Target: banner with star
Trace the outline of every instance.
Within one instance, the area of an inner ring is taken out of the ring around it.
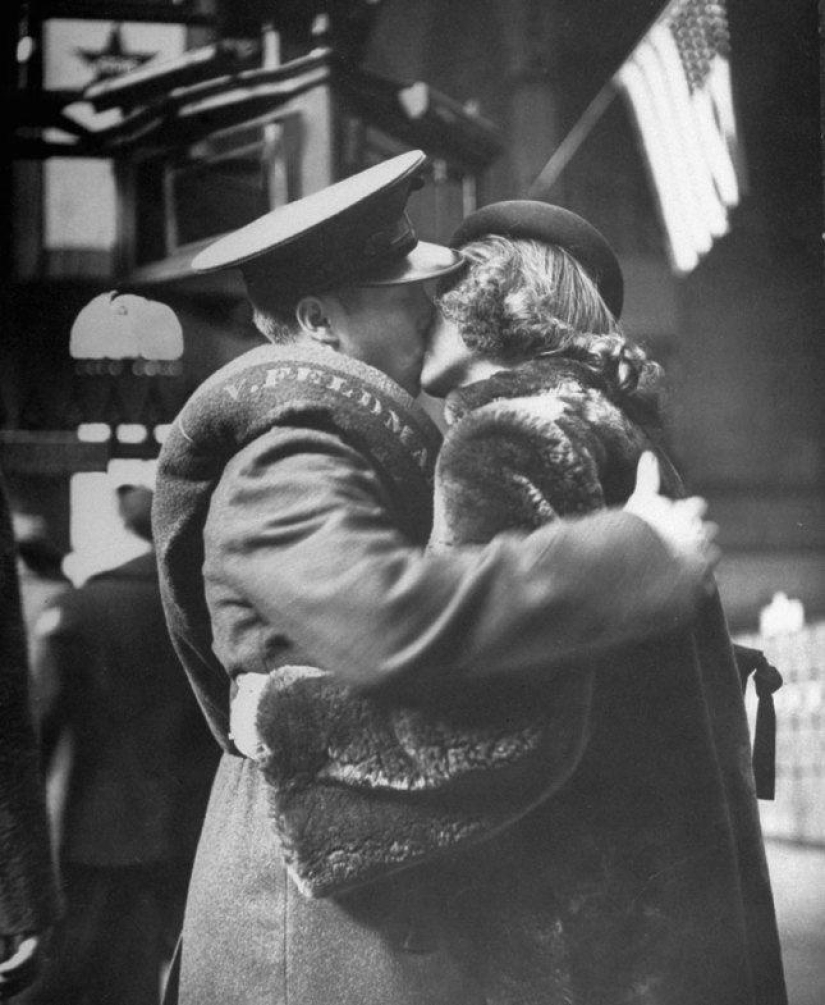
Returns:
[[[45,90],[81,92],[90,85],[134,70],[154,60],[175,59],[182,55],[186,47],[186,30],[185,25],[60,18],[50,18],[43,23],[43,86]]]
[[[117,123],[122,113],[116,109],[98,112],[80,97],[87,86],[134,70],[151,62],[177,58],[185,51],[186,30],[184,25],[85,19],[51,18],[43,23],[43,86],[45,91],[78,92],[78,101],[65,107],[64,112],[78,124],[96,129]],[[111,162],[106,158],[52,157],[44,162],[44,242],[46,249],[109,253],[116,244],[117,195]]]

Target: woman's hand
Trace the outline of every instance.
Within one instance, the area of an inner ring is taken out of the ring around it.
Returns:
[[[645,452],[639,460],[635,489],[623,509],[638,516],[657,532],[673,555],[685,564],[703,571],[709,589],[712,588],[712,572],[719,560],[721,552],[713,542],[719,529],[716,525],[703,519],[707,510],[707,502],[699,497],[692,497],[682,500],[670,500],[660,494],[660,472],[657,458],[650,452]]]

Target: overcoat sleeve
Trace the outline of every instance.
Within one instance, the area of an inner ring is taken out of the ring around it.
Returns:
[[[692,617],[701,587],[693,575],[678,567],[659,537],[639,518],[616,510],[545,526],[529,535],[503,535],[485,546],[470,546],[444,554],[424,554],[396,530],[378,474],[358,451],[332,434],[307,436],[300,430],[276,429],[254,441],[230,462],[214,494],[206,529],[205,579],[229,584],[265,621],[280,625],[310,661],[355,689],[389,688],[413,697],[461,680],[518,675],[540,676],[570,661],[598,654],[616,645],[674,629]]]

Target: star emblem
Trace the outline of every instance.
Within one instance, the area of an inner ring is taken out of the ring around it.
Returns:
[[[115,77],[134,70],[154,57],[157,53],[135,52],[128,52],[124,47],[120,24],[113,24],[106,44],[103,49],[96,51],[88,49],[76,49],[77,54],[94,72],[93,83]]]

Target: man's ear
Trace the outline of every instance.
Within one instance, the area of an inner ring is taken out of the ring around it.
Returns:
[[[330,323],[326,306],[322,299],[313,295],[302,297],[296,306],[295,313],[301,330],[317,341],[333,348],[338,348],[338,337]]]

